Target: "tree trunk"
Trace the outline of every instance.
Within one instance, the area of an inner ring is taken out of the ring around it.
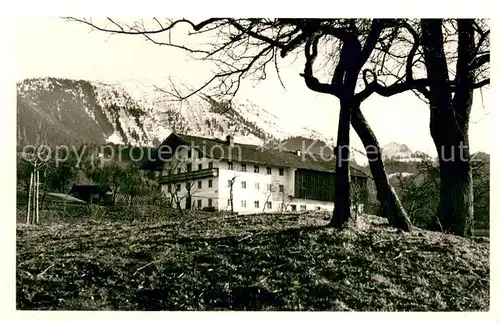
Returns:
[[[39,222],[39,184],[40,186],[39,177],[39,172],[40,171],[36,170],[35,180],[36,182],[35,186],[36,192],[36,212],[35,223],[38,224]]]
[[[46,168],[44,171],[44,179],[43,194],[42,196],[40,208],[43,210],[44,202],[46,197],[47,189],[46,190],[47,184],[47,179]]]
[[[330,225],[334,227],[340,228],[348,221],[351,216],[350,205],[349,180],[349,137],[351,113],[351,102],[344,99],[340,101],[340,110],[337,143],[335,150],[336,162],[335,185],[335,207],[333,216]]]
[[[473,198],[472,173],[470,165],[468,161],[468,150],[462,161],[460,156],[453,160],[446,161],[440,158],[440,192],[441,190],[439,208],[437,218],[439,221],[435,227],[441,229],[446,232],[451,232],[463,236],[472,235],[473,221]],[[448,146],[442,145],[443,148],[456,152],[460,149],[454,145]]]
[[[26,223],[29,224],[30,224],[30,216],[32,204],[32,200],[33,182],[33,171],[30,176],[30,180],[28,196],[28,206]]]
[[[354,129],[362,141],[366,151],[369,162],[370,169],[377,189],[377,198],[380,203],[383,216],[387,218],[390,225],[405,231],[411,231],[412,225],[410,220],[399,199],[396,194],[394,189],[390,184],[385,171],[381,151],[380,146],[373,132],[358,106],[354,108],[351,122]]]
[[[233,195],[233,190],[234,178],[231,182],[230,191],[230,214],[233,215],[234,213]]]
[[[470,67],[473,58],[474,42],[473,20],[469,19],[458,19],[458,53],[455,83],[456,83],[455,94],[452,99],[450,86],[446,83],[448,79],[448,68],[444,51],[444,42],[442,32],[442,20],[428,19],[422,19],[422,42],[426,67],[429,79],[433,81],[429,87],[430,117],[430,131],[437,150],[440,167],[440,201],[437,211],[436,221],[433,228],[464,236],[472,234],[473,222],[473,197],[472,174],[469,160],[470,158],[468,134],[469,119],[473,95],[472,85],[473,77]]]
[[[466,126],[451,122],[450,118],[455,118],[455,116],[445,114],[456,114],[453,108],[441,113],[438,111],[432,115],[431,122],[431,132],[438,154],[440,169],[440,200],[437,212],[437,219],[432,229],[441,230],[463,236],[471,235],[473,226],[473,193],[472,170],[470,164],[470,153],[468,145],[468,129]]]

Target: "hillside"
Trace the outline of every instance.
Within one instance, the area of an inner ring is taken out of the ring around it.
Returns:
[[[237,142],[258,144],[267,138],[284,138],[299,134],[308,137],[322,138],[319,133],[305,128],[290,129],[283,125],[276,116],[248,101],[234,103],[229,107],[224,103],[205,95],[195,95],[180,103],[164,92],[138,83],[126,83],[108,84],[97,82],[51,78],[25,79],[17,84],[17,140],[18,146],[29,144],[46,143],[51,145],[88,143],[101,144],[108,142],[133,145],[156,145],[173,131],[194,135],[213,137],[224,137],[228,134],[234,135]]]
[[[33,226],[17,225],[17,309],[94,310],[315,310],[354,311],[486,311],[490,309],[489,298],[489,239],[469,239],[416,229],[411,233],[400,233],[387,226],[386,220],[375,216],[359,216],[357,225],[342,231],[324,226],[331,216],[311,213],[256,214],[232,217],[200,213],[177,216],[151,209],[128,219],[117,220],[123,213],[108,214],[110,221],[103,217],[75,218],[76,222],[60,222],[49,225]]]

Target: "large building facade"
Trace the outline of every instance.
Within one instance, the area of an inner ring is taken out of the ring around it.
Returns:
[[[147,165],[146,169],[160,171],[158,178],[162,190],[175,206],[185,209],[213,209],[222,211],[231,209],[231,203],[234,212],[243,213],[318,210],[332,211],[334,207],[335,183],[335,161],[318,155],[307,155],[298,151],[281,151],[277,149],[267,149],[259,146],[235,143],[230,135],[224,140],[204,138],[173,133],[158,147],[157,159]],[[350,168],[351,178],[366,188],[366,175],[358,169]]]

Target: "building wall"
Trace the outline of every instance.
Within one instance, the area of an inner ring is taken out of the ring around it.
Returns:
[[[289,211],[305,211],[314,210],[329,211],[333,211],[334,209],[334,202],[324,201],[318,201],[306,199],[302,199],[296,198],[298,199],[292,199],[289,203],[286,210]],[[295,210],[294,208],[295,205]]]
[[[212,206],[218,209],[219,204],[218,199],[218,195],[219,177],[208,177],[210,178],[205,178],[193,180],[190,184],[191,188],[191,200],[192,208],[198,208],[198,200],[201,200],[201,208],[205,207],[209,207],[209,200],[212,200]],[[216,160],[205,158],[198,158],[198,151],[193,150],[192,152],[191,158],[188,159],[188,154],[186,149],[181,149],[172,160],[179,160],[177,165],[173,165],[173,173],[176,174],[178,168],[182,172],[186,172],[187,165],[191,163],[192,171],[197,171],[200,164],[203,169],[208,169],[211,161],[213,164],[212,168],[217,168],[219,166]],[[186,182],[178,182],[174,183],[170,183],[174,190],[178,184],[181,190],[176,193],[181,200],[181,208],[185,210],[186,206],[185,200],[188,194]],[[168,197],[170,197],[170,193],[168,193],[168,184],[163,184],[161,188],[163,193]],[[167,163],[164,166],[163,175],[168,175],[168,169],[172,166]],[[201,188],[198,188],[198,181],[201,181]],[[209,181],[212,180],[212,187],[209,187]]]
[[[193,208],[198,208],[198,200],[201,200],[201,208],[209,206],[209,200],[212,199],[212,206],[219,210],[229,210],[230,189],[228,181],[235,177],[235,181],[233,185],[233,208],[235,212],[242,213],[273,212],[284,210],[282,205],[287,205],[286,211],[291,211],[295,205],[295,211],[312,210],[319,210],[334,211],[334,202],[289,198],[294,195],[295,173],[296,169],[283,167],[283,175],[280,175],[280,167],[271,167],[271,174],[267,174],[267,166],[244,162],[232,161],[233,168],[229,169],[228,160],[216,160],[204,158],[199,159],[196,151],[192,151],[191,159],[187,159],[187,150],[180,150],[178,155],[175,159],[185,159],[177,166],[185,173],[187,163],[192,163],[192,171],[197,171],[200,163],[203,169],[209,169],[209,162],[213,163],[213,168],[219,168],[219,176],[195,180],[192,184],[191,192]],[[181,189],[177,195],[182,198],[181,207],[185,208],[185,198],[188,193],[185,181],[171,184],[174,190],[179,183]],[[168,185],[164,184],[161,189],[169,197]],[[241,171],[241,164],[246,164],[246,171]],[[271,203],[271,208],[264,207],[266,201]],[[259,166],[259,173],[254,172],[254,166]],[[208,187],[208,181],[212,179],[212,188]],[[202,181],[202,188],[198,189],[198,181]],[[162,174],[167,175],[167,164]],[[283,192],[278,191],[281,184],[283,188]],[[242,182],[246,182],[246,187],[242,188]],[[272,191],[267,190],[269,184]],[[258,207],[254,204],[258,200]],[[260,184],[257,190],[256,183]]]

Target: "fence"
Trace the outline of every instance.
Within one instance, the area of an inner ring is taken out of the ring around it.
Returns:
[[[164,195],[158,194],[146,195],[136,196],[132,196],[124,194],[116,194],[115,199],[115,205],[129,205],[133,204],[138,205],[151,205],[166,206],[169,202],[169,198]]]

